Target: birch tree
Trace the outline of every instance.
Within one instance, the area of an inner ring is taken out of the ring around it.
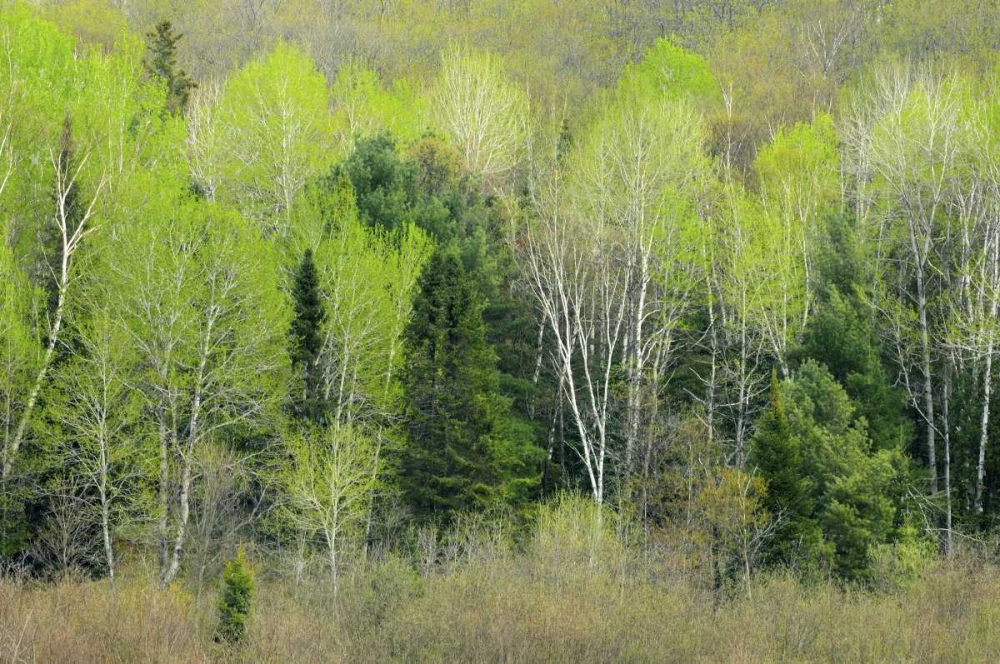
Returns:
[[[334,426],[306,437],[289,439],[286,443],[294,463],[287,473],[285,481],[292,520],[306,533],[320,535],[326,545],[331,587],[335,597],[338,592],[338,583],[341,555],[349,539],[360,534],[371,497],[377,486],[379,463],[375,444],[351,426]]]
[[[698,222],[694,201],[705,166],[700,150],[703,134],[699,119],[686,102],[650,98],[640,89],[626,87],[610,102],[565,169],[554,168],[550,181],[536,190],[537,222],[524,233],[524,265],[543,317],[552,334],[554,363],[575,428],[592,495],[599,503],[604,499],[606,466],[612,441],[620,435],[624,442],[621,459],[626,470],[631,466],[639,435],[643,390],[656,389],[671,355],[675,329],[687,305],[691,281],[685,278],[688,247]],[[614,430],[615,384],[619,365],[626,374],[625,428],[621,432]]]
[[[294,201],[308,180],[329,170],[332,163],[333,134],[330,119],[330,100],[326,80],[309,57],[293,46],[282,42],[266,57],[249,63],[225,84],[212,118],[206,117],[208,109],[198,110],[199,132],[207,144],[205,149],[222,151],[208,158],[217,164],[218,174],[202,178],[207,182],[218,181],[214,194],[223,201],[234,205],[247,216],[259,222],[263,231],[287,238]],[[198,135],[191,138],[198,145]]]
[[[821,114],[812,124],[799,124],[788,130],[779,132],[768,146],[760,151],[754,168],[759,179],[761,205],[767,225],[755,231],[763,246],[762,257],[770,264],[762,274],[767,279],[760,284],[761,322],[775,358],[786,378],[790,375],[787,360],[790,348],[801,334],[808,320],[816,290],[815,245],[822,236],[823,215],[836,206],[840,197],[838,156],[832,118]]]
[[[937,74],[901,69],[882,70],[871,83],[866,101],[873,117],[868,130],[852,131],[849,136],[854,178],[860,183],[872,182],[871,189],[859,190],[861,217],[874,244],[878,278],[874,286],[873,303],[882,314],[885,328],[898,357],[903,382],[925,426],[927,464],[931,471],[931,491],[938,492],[937,432],[938,422],[935,412],[937,377],[934,366],[937,334],[934,311],[943,256],[938,252],[952,243],[940,239],[948,204],[960,184],[958,162],[962,145],[959,99],[955,85]],[[863,199],[870,195],[870,204]]]
[[[9,478],[17,453],[27,434],[33,412],[45,383],[60,340],[70,286],[76,276],[74,258],[84,239],[96,230],[93,224],[97,203],[104,185],[103,175],[91,192],[81,191],[83,185],[79,178],[87,160],[86,156],[74,164],[69,121],[64,126],[62,144],[58,152],[52,151],[51,162],[55,179],[55,211],[52,221],[57,239],[58,254],[54,258],[54,264],[48,265],[54,284],[54,302],[45,335],[46,345],[12,435],[4,448],[2,474],[4,482]]]
[[[527,93],[505,75],[501,62],[496,56],[453,45],[442,57],[442,68],[432,94],[432,116],[458,149],[468,169],[481,175],[487,188],[502,188],[505,179],[522,161],[529,132],[529,105]]]
[[[158,446],[157,529],[162,585],[170,584],[179,571],[187,538],[200,448],[219,443],[226,434],[257,425],[278,404],[286,362],[283,330],[287,329],[288,306],[279,288],[275,253],[240,216],[211,206],[191,203],[168,205],[168,209],[152,211],[147,223],[124,235],[111,250],[116,256],[106,296],[119,313],[144,370],[137,383],[154,426]]]
[[[53,412],[69,437],[59,458],[95,493],[104,559],[109,581],[113,586],[116,572],[115,536],[118,529],[129,524],[146,505],[142,499],[142,482],[147,479],[148,461],[145,436],[139,427],[139,396],[129,385],[133,369],[128,339],[107,310],[97,307],[95,313],[87,320],[73,327],[80,347],[72,361],[59,371],[55,381],[57,390]]]

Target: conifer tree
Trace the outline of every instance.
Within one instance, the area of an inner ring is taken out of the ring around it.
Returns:
[[[176,53],[178,44],[183,35],[175,34],[170,21],[162,21],[157,24],[152,32],[147,33],[148,43],[148,56],[146,67],[148,74],[164,81],[167,87],[166,112],[171,113],[183,113],[188,103],[191,91],[197,87],[184,70],[177,68]]]
[[[223,586],[218,605],[220,619],[215,640],[231,643],[238,643],[244,636],[250,615],[254,583],[253,574],[246,559],[242,547],[235,558],[227,562],[223,575]]]
[[[803,476],[801,441],[795,436],[789,424],[776,369],[772,372],[770,392],[770,406],[758,422],[756,434],[752,442],[750,461],[767,483],[767,492],[764,503],[767,510],[781,525],[771,543],[770,550],[772,561],[787,564],[794,562],[798,558],[797,551],[807,540],[811,543],[817,543],[820,534],[812,517],[813,507],[810,495],[809,479]]]
[[[321,329],[326,317],[321,300],[318,276],[311,249],[307,249],[297,270],[293,289],[294,315],[290,331],[290,353],[293,367],[302,382],[295,391],[294,410],[299,417],[321,424],[324,416],[324,408],[321,390],[321,369],[319,362],[322,344]]]
[[[476,301],[474,286],[453,249],[438,249],[425,267],[405,340],[406,368],[402,379],[407,403],[408,444],[402,453],[400,484],[407,500],[419,518],[439,518],[446,520],[458,511],[487,507],[499,500],[515,505],[524,500],[537,482],[531,442],[516,434],[510,422],[510,401],[500,394],[496,355],[487,342],[481,304]]]

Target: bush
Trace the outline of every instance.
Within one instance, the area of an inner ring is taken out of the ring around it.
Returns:
[[[226,564],[223,576],[223,590],[218,603],[219,613],[219,623],[216,634],[216,640],[231,643],[238,643],[245,634],[250,615],[254,583],[252,572],[241,548],[237,553],[237,557]]]

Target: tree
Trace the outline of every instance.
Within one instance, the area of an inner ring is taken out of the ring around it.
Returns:
[[[206,174],[218,183],[216,197],[237,207],[242,213],[258,222],[264,231],[283,237],[288,237],[293,207],[297,196],[309,180],[328,171],[334,155],[332,151],[333,137],[329,114],[330,99],[326,80],[309,57],[293,45],[279,42],[271,53],[249,63],[226,83],[210,119],[217,127],[202,133],[210,141],[211,151],[205,156],[215,172]]]
[[[459,150],[467,169],[481,175],[485,188],[503,189],[504,181],[520,162],[528,136],[529,103],[526,93],[506,77],[500,60],[495,56],[453,46],[443,57],[441,72],[436,83],[432,105],[435,119]]]
[[[412,316],[405,335],[403,386],[406,405],[408,442],[401,454],[398,483],[418,519],[438,518],[449,520],[461,511],[486,508],[498,503],[517,505],[524,503],[538,478],[535,467],[536,451],[530,440],[515,438],[509,422],[509,401],[500,395],[495,354],[486,342],[481,303],[475,302],[473,285],[453,250],[439,248],[424,268]]]
[[[114,585],[116,569],[115,538],[116,532],[132,524],[148,506],[144,498],[143,483],[153,475],[146,451],[146,436],[140,425],[140,396],[128,385],[134,377],[134,359],[126,332],[116,325],[110,312],[100,303],[89,302],[93,309],[89,317],[80,316],[81,320],[73,328],[78,351],[57,373],[49,410],[54,419],[62,424],[69,439],[62,441],[59,459],[79,478],[85,488],[95,492],[105,564],[110,584]]]
[[[814,549],[819,545],[820,533],[813,517],[812,480],[803,473],[802,441],[793,435],[782,398],[782,391],[776,374],[772,374],[770,404],[758,423],[751,447],[750,463],[766,482],[765,506],[781,525],[769,548],[772,559],[787,564],[816,553]]]
[[[349,154],[356,146],[358,141],[387,131],[405,143],[415,140],[427,129],[427,100],[418,94],[414,86],[398,79],[389,89],[380,79],[378,73],[357,63],[348,63],[339,69],[331,88],[331,95],[336,107],[334,119],[340,135],[341,154]]]
[[[638,456],[645,405],[655,402],[674,350],[675,333],[689,301],[693,280],[688,279],[693,258],[687,247],[696,242],[700,228],[696,205],[707,167],[702,151],[703,129],[685,91],[675,90],[674,98],[662,94],[662,86],[638,76],[627,79],[601,109],[593,125],[563,165],[557,155],[536,162],[532,193],[535,218],[522,226],[516,239],[522,264],[553,345],[554,367],[575,431],[590,490],[596,502],[604,501],[607,463],[613,441],[620,438],[626,442],[620,456],[626,476]],[[616,388],[624,373],[625,404],[618,402]],[[620,412],[625,424],[622,432],[614,429]]]
[[[380,462],[374,442],[349,425],[341,426],[335,424],[307,436],[290,439],[287,444],[294,462],[288,471],[284,485],[288,493],[291,520],[307,535],[320,534],[326,546],[332,592],[337,595],[341,556],[348,540],[362,533],[369,506],[377,486]]]
[[[292,295],[294,306],[294,314],[289,335],[291,346],[290,355],[293,369],[301,375],[301,385],[297,386],[293,397],[296,413],[301,417],[317,424],[322,424],[325,409],[321,391],[322,370],[319,360],[322,344],[322,327],[326,317],[321,297],[317,272],[311,249],[306,249],[295,276]]]
[[[287,331],[290,326],[290,309],[278,281],[278,258],[274,247],[264,242],[251,224],[237,214],[197,200],[166,198],[161,206],[147,207],[146,223],[122,230],[106,247],[100,282],[104,298],[114,307],[143,369],[134,384],[142,396],[158,450],[156,533],[159,549],[161,582],[165,587],[176,578],[182,563],[196,489],[198,456],[205,445],[231,445],[264,429],[282,403],[287,382]]]
[[[814,573],[827,570],[845,579],[867,580],[871,570],[872,555],[878,546],[913,539],[913,532],[903,515],[905,487],[910,475],[900,448],[875,449],[867,435],[865,420],[856,418],[855,405],[823,366],[807,360],[792,379],[779,386],[776,376],[772,376],[772,403],[759,422],[751,447],[751,461],[767,484],[765,504],[781,523],[770,545],[771,561]]]
[[[167,91],[165,110],[169,113],[184,113],[187,107],[191,91],[197,87],[184,70],[177,68],[176,55],[178,44],[183,35],[175,34],[170,21],[160,21],[152,31],[147,33],[148,51],[145,67],[150,75],[159,79],[165,84]]]
[[[216,634],[216,639],[231,643],[237,643],[244,638],[251,612],[254,583],[254,578],[241,546],[236,558],[227,562],[223,576],[223,589],[219,599],[219,623]]]
[[[88,197],[89,201],[84,205],[77,203],[81,172],[86,163],[86,156],[76,165],[69,149],[69,124],[64,125],[64,136],[60,152],[52,155],[51,160],[55,176],[55,208],[53,221],[58,241],[58,254],[52,258],[55,263],[51,267],[54,283],[54,292],[50,318],[47,326],[45,350],[37,368],[33,382],[13,434],[8,440],[3,452],[2,480],[6,482],[10,476],[14,461],[28,431],[33,412],[56,354],[64,321],[69,290],[76,275],[74,269],[74,258],[83,240],[94,232],[95,228],[91,225],[105,180],[101,178]]]
[[[836,148],[837,140],[830,115],[820,115],[810,124],[799,123],[789,130],[779,131],[770,143],[761,150],[754,164],[761,191],[761,206],[768,224],[759,235],[766,240],[768,247],[762,255],[770,264],[767,283],[760,286],[760,309],[761,323],[784,376],[788,377],[787,357],[808,321],[816,291],[816,246],[822,234],[826,211],[835,208],[839,201],[839,158]]]

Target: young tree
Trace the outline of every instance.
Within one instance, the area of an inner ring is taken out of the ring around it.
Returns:
[[[284,485],[288,493],[291,520],[306,534],[321,534],[326,546],[332,592],[337,595],[341,556],[348,540],[363,532],[363,525],[378,481],[379,463],[376,446],[373,441],[348,425],[342,426],[334,425],[304,437],[291,439],[286,443],[293,459],[292,467],[288,469]]]
[[[59,459],[95,493],[105,564],[110,584],[114,584],[116,571],[115,534],[118,529],[129,524],[145,507],[142,484],[151,474],[146,453],[144,432],[139,425],[140,406],[139,395],[129,385],[134,375],[132,351],[126,334],[115,322],[110,312],[99,303],[88,303],[93,305],[92,314],[74,326],[77,353],[55,376],[56,393],[48,409],[70,437],[63,445]]]
[[[217,639],[230,643],[238,643],[245,635],[251,613],[254,584],[254,577],[241,547],[235,559],[227,562],[223,576],[223,590],[219,598],[218,608],[219,612],[219,623],[216,634]]]

